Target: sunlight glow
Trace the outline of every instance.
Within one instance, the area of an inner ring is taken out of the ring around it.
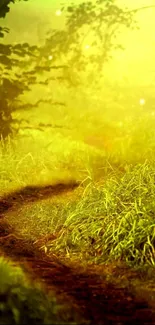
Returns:
[[[90,49],[90,45],[88,43],[86,46],[85,44],[85,49]]]
[[[57,9],[55,13],[57,16],[61,16],[62,12],[59,8],[58,11]]]
[[[139,102],[141,106],[145,105],[145,101],[146,102],[144,98],[141,98]]]
[[[52,54],[51,56],[50,54],[48,57],[49,60],[52,60],[53,58]]]

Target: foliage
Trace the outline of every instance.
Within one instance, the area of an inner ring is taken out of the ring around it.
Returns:
[[[20,267],[14,265],[8,260],[1,257],[0,260],[0,324],[26,324],[30,323],[35,324],[77,324],[76,313],[72,315],[72,311],[68,307],[70,306],[63,306],[58,303],[53,293],[48,295],[44,291],[40,284],[35,283],[28,280],[26,276]]]
[[[65,64],[64,75],[67,76],[70,85],[76,86],[83,80],[79,77],[85,72],[87,76],[86,81],[89,86],[92,82],[94,86],[104,73],[104,65],[111,59],[114,50],[123,49],[123,45],[118,43],[117,38],[122,27],[130,28],[131,29],[136,27],[136,24],[133,18],[134,12],[123,9],[116,5],[114,0],[106,0],[102,1],[86,1],[77,5],[74,3],[61,9],[66,13],[66,25],[64,30],[58,30],[49,31],[49,35],[45,43],[44,50],[44,56],[49,53],[53,56],[53,60],[57,60],[58,54]]]
[[[8,45],[1,42],[0,45],[0,70],[1,74],[0,91],[0,133],[3,138],[5,138],[11,133],[13,129],[12,122],[18,122],[13,120],[12,113],[18,109],[18,104],[17,99],[24,91],[29,89],[28,82],[28,75],[20,72],[22,68],[25,64],[25,58],[31,56],[29,57],[34,57],[35,53],[36,47],[30,47],[29,44],[22,44]],[[6,14],[8,13],[10,9],[9,4],[17,2],[14,0],[3,0],[0,5],[0,18],[5,18]],[[4,33],[9,31],[9,29],[4,27],[4,28],[0,27],[0,38],[4,37]]]
[[[150,118],[131,121],[131,124],[126,124],[123,131],[124,136],[120,137],[116,150],[112,155],[98,150],[73,141],[64,135],[52,134],[51,149],[46,147],[46,142],[39,140],[21,139],[16,142],[12,139],[7,151],[0,150],[0,172],[1,178],[0,182],[1,192],[15,190],[20,187],[32,184],[43,185],[56,184],[60,182],[64,184],[72,180],[81,180],[81,186],[79,190],[79,195],[68,196],[56,199],[52,197],[47,200],[34,203],[31,207],[23,200],[24,206],[13,214],[8,220],[10,224],[18,230],[22,236],[27,236],[34,241],[38,240],[38,246],[46,251],[72,257],[77,256],[82,259],[100,263],[112,260],[122,260],[136,265],[155,264],[154,246],[155,230],[154,216],[155,210],[154,198],[155,192],[155,157],[154,142],[155,136],[154,119]],[[40,144],[43,149],[38,151]],[[95,176],[98,172],[97,182]],[[41,237],[40,247],[39,241]]]
[[[26,91],[30,91],[32,86],[36,84],[47,85],[48,83],[48,78],[42,78],[43,73],[46,72],[51,71],[51,66],[50,61],[46,62],[40,62],[40,48],[37,46],[31,46],[27,43],[17,44],[4,44],[4,42],[0,42],[0,71],[1,75],[0,88],[0,134],[4,139],[13,132],[18,131],[19,126],[21,126],[23,120],[16,120],[13,116],[13,112],[23,109],[27,109],[31,108],[40,104],[40,101],[37,101],[34,105],[29,104],[25,104],[20,100],[20,96]],[[3,6],[0,7],[0,16],[4,18],[9,11],[9,3],[11,2],[15,3],[15,1],[13,0],[11,1],[5,1]],[[4,32],[8,32],[9,30],[5,28],[1,28],[1,37],[4,37]],[[54,66],[53,69],[58,69],[59,67]],[[59,101],[54,104],[59,104]]]
[[[54,30],[50,30],[42,47],[35,46],[31,46],[27,43],[21,44],[6,44],[2,41],[0,44],[0,71],[1,75],[0,88],[0,134],[5,138],[13,132],[17,132],[23,125],[23,120],[15,120],[13,113],[20,109],[30,109],[38,105],[42,102],[50,103],[51,106],[58,105],[65,105],[65,102],[53,101],[53,95],[52,91],[54,82],[63,83],[64,87],[69,86],[76,90],[80,88],[80,95],[83,91],[86,97],[96,97],[96,89],[100,90],[99,85],[104,75],[104,67],[112,57],[115,50],[122,50],[123,46],[119,43],[118,38],[120,32],[122,28],[128,28],[132,29],[136,27],[136,23],[134,19],[134,14],[140,9],[130,10],[126,8],[123,9],[116,4],[114,0],[98,0],[95,2],[87,1],[77,5],[73,3],[63,6],[62,11],[66,16],[64,29]],[[28,91],[32,90],[33,85],[48,86],[51,91],[51,96],[43,98],[32,105],[20,101],[21,95]],[[10,9],[9,5],[23,0],[2,0],[0,6],[0,18],[5,18]],[[1,39],[9,32],[8,28],[0,27],[0,35]],[[108,106],[108,112],[110,107],[106,102],[100,101],[100,106]],[[30,121],[24,121],[28,124]],[[50,123],[48,126],[53,127]]]
[[[82,76],[83,71],[89,70],[88,77],[89,81],[99,77],[99,71],[103,73],[103,66],[110,58],[113,50],[122,47],[114,41],[120,26],[133,27],[133,14],[122,9],[115,5],[113,1],[105,0],[107,1],[98,1],[94,4],[91,2],[84,2],[79,5],[72,4],[63,9],[67,16],[66,21],[66,25],[64,30],[54,30],[49,32],[49,36],[41,49],[36,46],[31,46],[28,44],[17,44],[7,45],[3,43],[0,44],[0,68],[2,77],[0,88],[0,123],[1,135],[5,138],[13,131],[13,122],[19,123],[13,120],[13,112],[19,109],[31,108],[31,105],[24,105],[19,101],[20,95],[27,91],[31,90],[33,84],[49,85],[54,80],[61,82],[67,81],[70,86],[76,86],[81,82],[79,72]],[[14,0],[6,0],[1,3],[0,12],[0,17],[4,18],[9,11],[9,4],[17,2]],[[87,57],[83,51],[84,42],[91,37],[91,46],[94,50]],[[1,28],[1,37],[3,37],[5,32],[10,32],[5,28]],[[53,104],[52,99],[45,100]],[[54,104],[58,105],[63,103],[56,102]],[[16,124],[16,129],[20,126]],[[49,57],[53,58],[50,61]]]
[[[155,188],[155,159],[154,140],[155,136],[154,121],[151,117],[147,120],[143,119],[133,121],[125,127],[123,131],[129,137],[120,137],[115,153],[110,156],[106,153],[83,145],[57,134],[52,135],[51,149],[38,150],[38,143],[43,148],[40,138],[36,143],[24,140],[16,143],[13,140],[14,150],[9,147],[7,152],[0,151],[0,158],[1,192],[18,188],[24,185],[34,184],[47,185],[60,182],[64,184],[72,180],[82,180],[78,195],[67,195],[54,200],[53,196],[43,202],[37,202],[30,206],[25,204],[8,219],[9,223],[19,231],[22,236],[27,236],[38,243],[38,247],[52,253],[66,255],[72,257],[77,256],[83,260],[100,263],[116,260],[121,260],[137,265],[155,264],[154,245],[155,236],[154,232],[155,226],[154,220],[155,206],[154,202]],[[94,178],[98,172],[98,180]],[[41,238],[40,244],[37,240]]]
[[[30,89],[30,84],[35,81],[36,77],[35,76],[33,80],[33,74],[29,75],[29,71],[23,71],[23,67],[28,66],[30,59],[26,62],[26,58],[33,58],[36,56],[37,47],[33,46],[29,46],[29,44],[25,44],[9,45],[4,44],[0,44],[0,68],[2,79],[1,77],[0,94],[0,125],[1,135],[5,138],[11,133],[13,129],[12,122],[19,122],[14,120],[12,114],[15,111],[20,108],[21,109],[26,107],[22,106],[18,98],[25,91]]]
[[[27,0],[1,0],[0,5],[0,18],[5,18],[5,17],[10,10],[9,4],[14,3],[18,1],[29,1]],[[9,32],[9,29],[7,28],[0,27],[0,37],[4,37],[4,33],[7,32]]]
[[[155,265],[155,256],[154,252],[155,236],[155,225],[154,220],[155,206],[153,198],[155,193],[154,179],[155,181],[154,165],[149,165],[148,162],[128,169],[124,175],[114,174],[110,176],[104,185],[98,186],[92,183],[85,190],[81,201],[68,204],[68,207],[62,209],[62,213],[59,209],[59,217],[63,226],[57,225],[57,239],[53,242],[46,243],[47,250],[55,251],[58,253],[66,254],[71,257],[76,254],[80,255],[82,259],[86,259],[93,262],[101,263],[116,260],[121,260],[134,265]]]

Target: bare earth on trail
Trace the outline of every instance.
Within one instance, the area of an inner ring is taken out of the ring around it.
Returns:
[[[15,261],[23,267],[25,271],[29,273],[32,278],[36,279],[36,277],[42,282],[48,290],[54,289],[61,299],[73,304],[75,310],[79,310],[83,317],[92,324],[155,324],[155,285],[149,281],[143,283],[139,276],[138,272],[131,270],[124,265],[119,264],[111,265],[104,265],[80,266],[78,260],[73,263],[69,262],[64,258],[63,260],[53,255],[47,256],[31,241],[26,238],[19,238],[18,234],[5,217],[23,205],[28,205],[40,200],[44,200],[55,197],[60,199],[66,195],[75,198],[78,184],[74,183],[70,184],[62,184],[51,186],[40,187],[34,186],[24,188],[16,192],[10,193],[0,198],[0,247],[1,255],[9,257]],[[137,288],[133,287],[136,280]]]

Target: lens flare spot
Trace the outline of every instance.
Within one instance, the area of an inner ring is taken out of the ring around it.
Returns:
[[[90,49],[90,45],[88,44],[86,44],[85,47],[86,50]]]
[[[62,12],[59,8],[58,11],[57,9],[55,13],[57,16],[61,16]]]
[[[142,98],[139,100],[139,104],[142,106],[144,106],[146,102],[144,98]]]

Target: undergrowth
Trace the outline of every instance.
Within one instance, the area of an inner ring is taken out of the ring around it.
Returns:
[[[83,174],[80,174],[81,186],[84,186],[83,193],[80,200],[76,199],[63,203],[48,199],[44,202],[23,207],[17,212],[14,220],[10,220],[23,235],[31,237],[35,242],[39,242],[39,238],[47,235],[46,242],[42,242],[40,248],[45,250],[46,253],[55,252],[58,254],[64,254],[70,257],[77,255],[82,259],[97,263],[101,263],[113,260],[122,260],[133,265],[144,265],[148,264],[154,266],[155,262],[155,253],[154,249],[155,241],[155,223],[154,219],[155,209],[154,197],[155,193],[155,169],[154,140],[155,136],[154,123],[145,117],[140,119],[136,123],[124,124],[120,138],[115,138],[113,144],[116,150],[109,152],[101,151],[67,139],[63,140],[61,136],[55,137],[51,145],[52,149],[44,154],[39,154],[36,148],[32,153],[29,151],[22,159],[16,147],[14,158],[11,150],[5,151],[10,155],[9,158],[1,156],[1,175],[5,171],[9,176],[10,170],[15,177],[18,170],[18,176],[21,181],[23,176],[28,183],[31,176],[34,183],[37,179],[36,176],[41,170],[48,171],[47,175],[50,175],[48,182],[52,181],[52,168],[59,166],[57,173],[57,178],[61,168],[65,167],[70,174],[70,168],[74,170],[70,178],[78,172],[83,170]],[[15,158],[18,153],[21,160],[17,162]],[[34,163],[34,167],[35,175],[32,174],[32,167]],[[7,159],[10,164],[6,165]],[[47,240],[48,236],[53,239]],[[62,149],[65,143],[65,150]],[[38,154],[35,157],[35,150]],[[16,163],[16,170],[13,169]],[[30,159],[28,164],[27,159]]]
[[[0,324],[15,324],[13,325],[24,324],[79,324],[80,319],[76,312],[66,304],[60,304],[56,297],[55,293],[51,293],[47,294],[39,283],[32,283],[27,277],[24,273],[22,269],[6,259],[7,258],[0,257]]]
[[[83,190],[82,198],[66,202],[56,202],[49,199],[44,202],[33,204],[33,206],[26,206],[22,208],[16,213],[14,221],[12,220],[24,237],[29,235],[35,242],[39,238],[46,236],[46,241],[43,240],[40,248],[45,250],[45,252],[66,255],[70,257],[76,255],[83,260],[99,263],[115,260],[122,260],[133,265],[155,264],[154,246],[155,242],[155,223],[154,219],[155,209],[154,197],[155,193],[155,165],[149,165],[147,161],[143,164],[140,164],[136,166],[128,168],[125,173],[121,175],[114,173],[101,185],[91,182]]]
[[[135,265],[150,264],[155,265],[155,253],[154,249],[155,241],[155,222],[154,218],[155,212],[155,205],[154,201],[155,189],[155,165],[150,165],[146,162],[128,170],[121,178],[114,174],[104,185],[97,187],[92,184],[85,191],[81,200],[75,204],[70,203],[66,209],[66,217],[56,240],[49,243],[50,250],[69,254],[81,254],[82,259],[83,257],[98,263],[114,260],[124,260]]]

